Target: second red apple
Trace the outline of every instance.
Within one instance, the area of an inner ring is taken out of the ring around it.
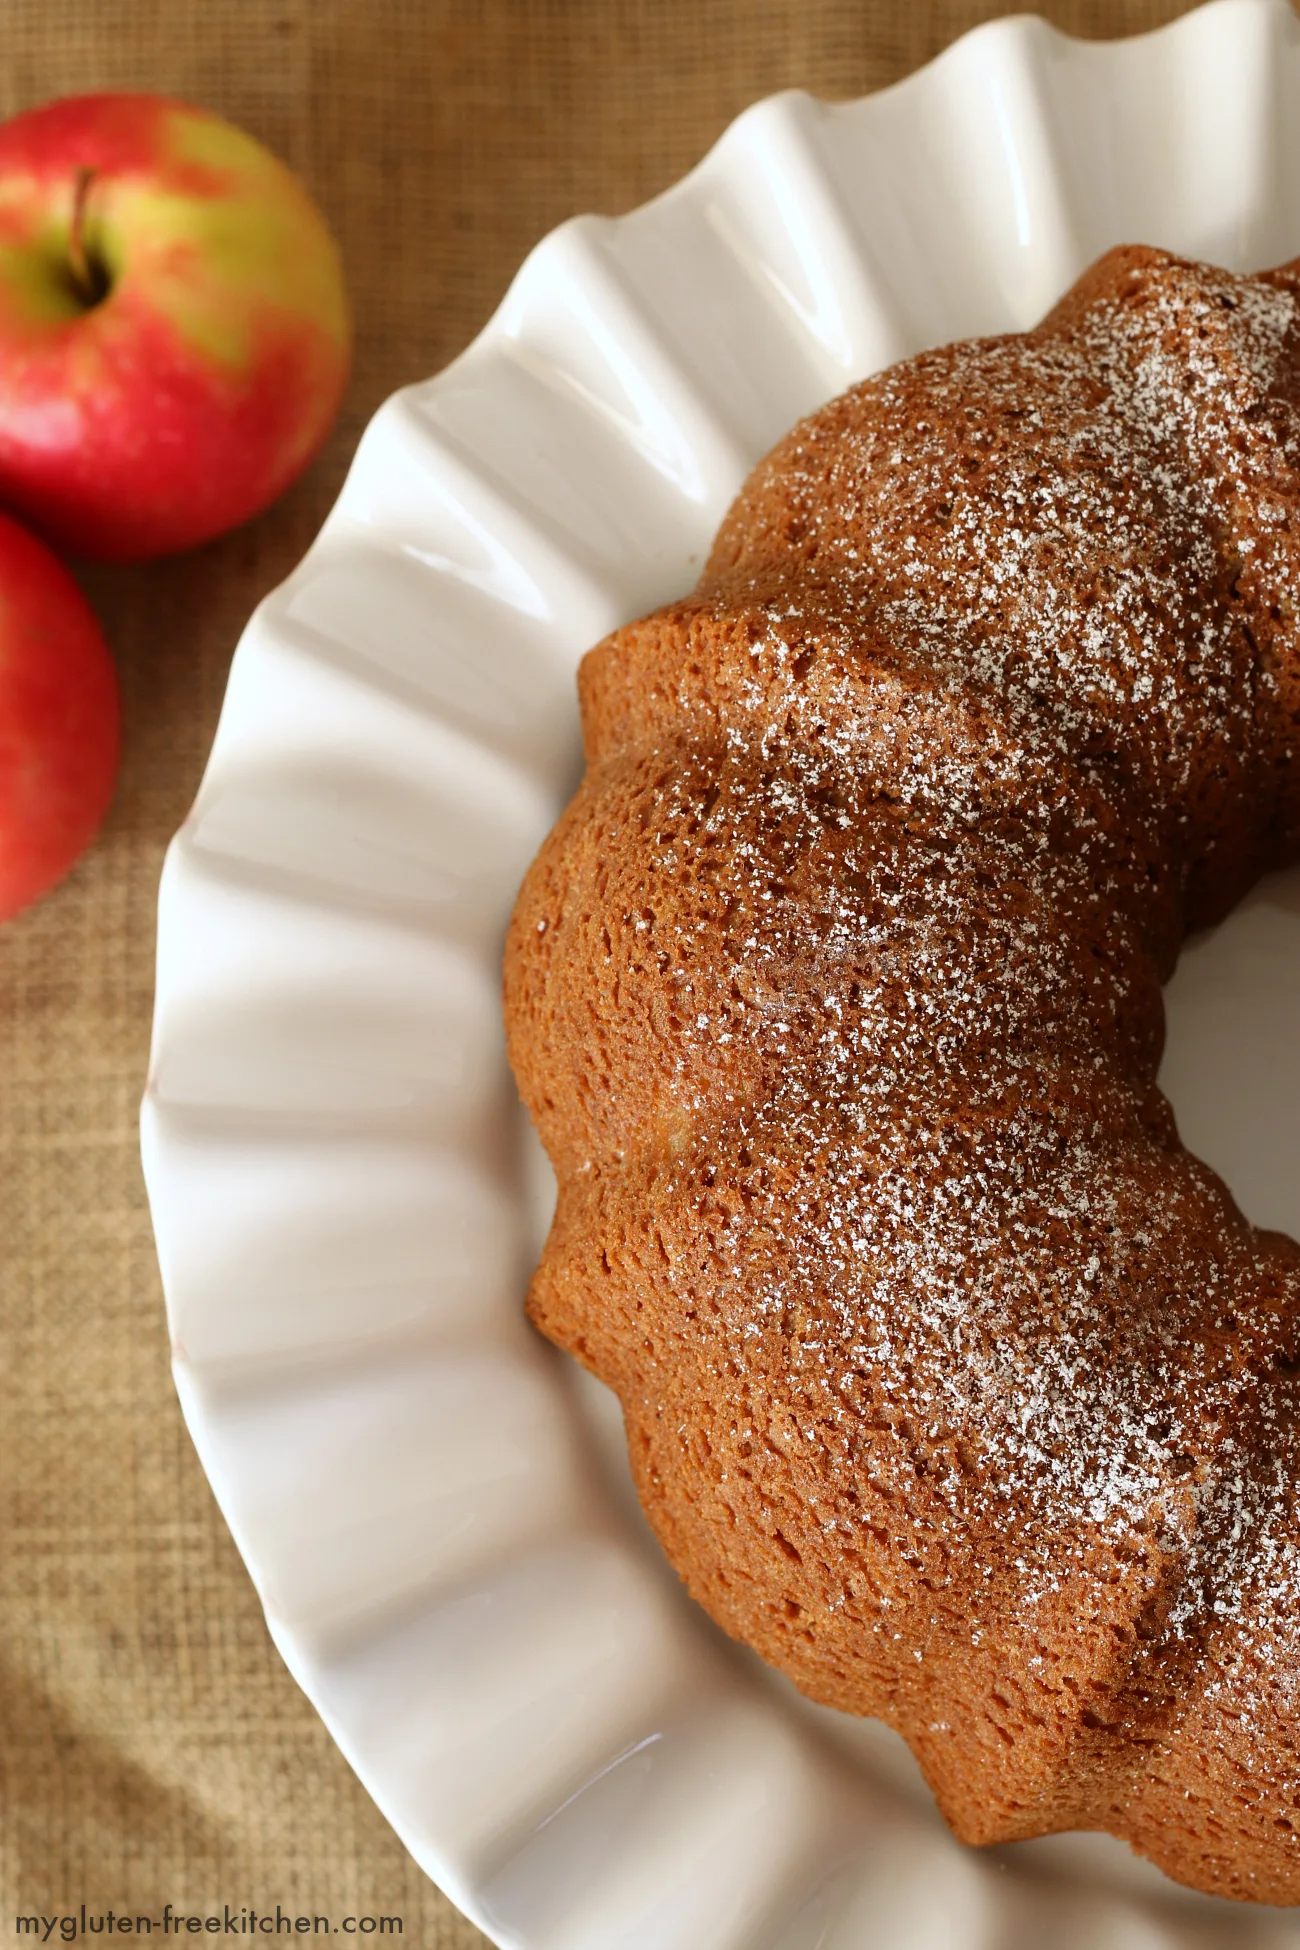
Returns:
[[[16,523],[0,515],[0,921],[39,898],[70,869],[96,833],[112,797],[118,757],[119,719],[116,677],[99,625],[75,582],[49,550]]]

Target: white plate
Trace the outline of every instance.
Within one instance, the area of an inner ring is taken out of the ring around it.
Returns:
[[[1052,1939],[1061,1950],[1300,1945],[1298,1924],[1183,1894],[1106,1837],[1058,1838],[979,1857],[950,1841],[894,1736],[810,1707],[724,1642],[679,1594],[630,1502],[610,1402],[525,1330],[519,1305],[548,1193],[507,1079],[498,1006],[499,943],[519,879],[576,778],[575,663],[607,629],[689,586],[718,520],[749,466],[797,416],[869,371],[931,342],[1030,325],[1107,245],[1142,240],[1247,269],[1300,253],[1300,32],[1282,0],[1220,0],[1157,35],[1114,45],[1076,44],[1029,17],[981,28],[900,88],[838,108],[786,93],[745,113],[689,179],[629,218],[570,222],[533,252],[486,332],[449,371],[390,400],[367,431],[339,503],[305,562],[256,612],[241,643],[199,801],[168,856],[161,895],[157,1011],[143,1144],[185,1415],[285,1659],[414,1856],[499,1944],[525,1950],[1010,1950]],[[1188,1138],[1224,1170],[1251,1216],[1300,1231],[1299,882],[1268,889],[1184,964],[1172,988],[1168,1080]]]

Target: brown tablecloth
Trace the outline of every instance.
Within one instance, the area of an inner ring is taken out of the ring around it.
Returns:
[[[572,212],[625,210],[677,179],[748,102],[791,84],[834,98],[895,81],[971,25],[1006,9],[988,0],[35,0],[0,0],[0,110],[75,90],[137,86],[187,96],[231,116],[279,151],[313,188],[341,238],[358,321],[357,366],[345,414],[326,456],[277,509],[243,532],[186,558],[146,568],[85,573],[121,668],[127,742],[120,792],[105,835],[67,885],[0,936],[0,1941],[12,1939],[18,1912],[270,1908],[403,1916],[405,1940],[442,1950],[484,1943],[405,1855],[282,1667],[188,1442],[170,1385],[162,1305],[137,1157],[136,1117],[149,1036],[155,893],[163,849],[198,785],[236,636],[256,600],[292,568],[329,507],[363,423],[392,387],[442,367],[485,322],[529,246]],[[1152,27],[1185,10],[1183,0],[1045,0],[1043,11],[1072,32],[1110,36]]]

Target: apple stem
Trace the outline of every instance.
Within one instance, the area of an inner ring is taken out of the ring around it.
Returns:
[[[106,294],[107,284],[103,268],[87,249],[85,234],[86,214],[89,194],[97,173],[94,167],[82,167],[77,172],[74,189],[73,207],[68,246],[71,275],[78,294],[88,307],[99,303]]]

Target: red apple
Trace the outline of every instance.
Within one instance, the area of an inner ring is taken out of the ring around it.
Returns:
[[[118,759],[119,721],[116,675],[98,624],[76,583],[48,549],[14,522],[0,514],[0,920],[6,919],[48,890],[71,867],[96,833],[111,800]]]
[[[320,215],[292,173],[257,141],[209,112],[154,95],[103,94],[69,98],[23,114],[0,127],[0,501],[71,552],[113,559],[141,559],[195,545],[244,520],[268,504],[299,474],[320,446],[336,414],[350,360],[350,321],[336,248]]]

